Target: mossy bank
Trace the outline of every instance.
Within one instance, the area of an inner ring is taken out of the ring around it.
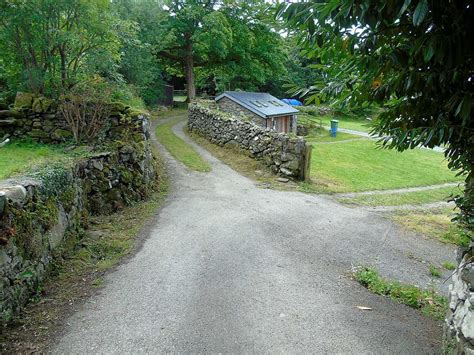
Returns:
[[[81,157],[50,165],[30,174],[12,179],[0,181],[0,313],[1,323],[7,323],[40,288],[53,259],[80,242],[91,215],[109,213],[119,210],[132,203],[147,198],[161,182],[150,140],[149,121],[147,114],[138,114],[124,106],[116,106],[108,119],[109,125],[97,144]],[[32,107],[23,112],[24,117],[29,117]]]

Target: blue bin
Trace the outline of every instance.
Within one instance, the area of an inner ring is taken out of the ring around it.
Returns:
[[[330,121],[331,123],[330,134],[332,137],[336,137],[337,134],[338,124],[339,121],[337,120],[332,120]]]

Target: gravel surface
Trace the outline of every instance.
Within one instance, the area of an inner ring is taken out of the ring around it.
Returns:
[[[199,147],[199,152],[213,165],[210,173],[191,172],[174,160],[160,147],[168,163],[173,187],[166,204],[142,248],[131,260],[106,277],[104,289],[68,320],[64,333],[51,350],[55,353],[160,353],[164,352],[199,353],[259,352],[383,354],[435,353],[440,351],[441,330],[440,324],[405,306],[371,293],[350,278],[351,266],[363,264],[375,266],[384,276],[426,286],[432,283],[443,290],[442,282],[430,280],[427,262],[439,263],[453,259],[453,248],[402,231],[378,214],[362,209],[345,207],[328,198],[296,192],[287,192],[258,188],[255,183],[240,175]],[[174,128],[179,135],[189,141],[182,131],[182,124]],[[371,306],[371,311],[358,310],[357,306]]]

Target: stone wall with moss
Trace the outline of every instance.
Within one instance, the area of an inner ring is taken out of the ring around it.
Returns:
[[[79,243],[90,214],[111,213],[133,202],[146,198],[159,182],[157,178],[158,174],[150,140],[149,121],[146,114],[136,114],[123,107],[110,118],[110,128],[99,146],[85,155],[70,162],[48,166],[26,176],[0,181],[0,323],[7,323],[39,289],[42,281],[51,266],[51,261],[65,250]]]
[[[222,146],[235,146],[248,152],[251,157],[262,160],[275,173],[288,178],[303,180],[309,175],[309,160],[307,156],[311,148],[307,146],[306,141],[299,137],[273,131],[262,127],[251,122],[247,122],[234,115],[215,110],[197,102],[189,105],[188,126],[189,131],[197,133],[205,137],[212,143]]]
[[[66,121],[59,111],[57,102],[40,96],[32,95],[34,94],[18,92],[12,108],[5,110],[0,110],[0,139],[5,138],[15,139],[24,138],[29,138],[36,141],[44,143],[63,143],[72,139],[73,135]],[[142,114],[120,103],[114,103],[110,105],[110,117],[105,123],[100,134],[98,135],[97,140],[104,142],[119,139],[124,133],[124,129],[129,129],[128,125],[125,121]]]

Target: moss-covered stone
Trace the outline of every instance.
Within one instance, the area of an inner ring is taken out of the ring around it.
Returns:
[[[29,136],[33,137],[34,138],[49,138],[49,133],[41,129],[33,129],[29,132]]]
[[[55,129],[51,135],[52,138],[58,140],[66,140],[72,138],[73,136],[72,132],[68,130],[60,129]]]
[[[33,99],[32,108],[33,111],[39,113],[47,112],[51,107],[53,103],[53,100],[43,97],[38,97]]]
[[[14,103],[14,108],[17,109],[22,109],[31,108],[34,100],[36,96],[35,94],[22,92],[17,92]]]

